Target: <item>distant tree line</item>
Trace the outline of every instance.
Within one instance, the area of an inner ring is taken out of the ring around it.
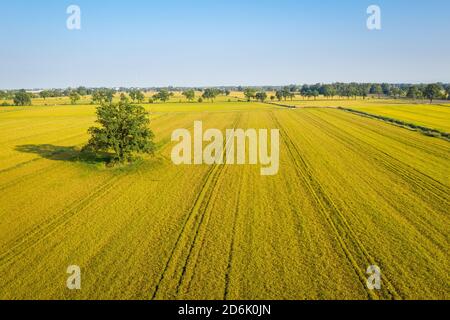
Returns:
[[[268,97],[265,93],[268,91],[275,91],[275,95],[269,97],[272,101],[276,100],[280,101],[290,99],[294,99],[296,95],[300,96],[306,99],[316,99],[320,96],[331,99],[338,97],[342,98],[355,99],[359,97],[364,99],[370,96],[381,98],[390,98],[427,99],[431,102],[436,99],[446,99],[450,100],[450,84],[435,83],[433,84],[392,84],[384,83],[380,84],[374,83],[334,83],[332,84],[325,84],[303,85],[301,86],[293,85],[281,87],[267,87],[261,88],[251,87],[241,88],[244,95],[248,101],[254,100],[265,101]]]
[[[263,102],[269,99],[273,101],[293,100],[297,96],[307,99],[316,99],[320,96],[330,99],[338,97],[352,99],[372,97],[383,98],[391,98],[426,99],[431,102],[438,99],[450,99],[450,84],[437,83],[429,84],[399,84],[377,83],[344,83],[320,84],[310,85],[292,85],[280,87],[275,86],[255,87],[245,87],[241,86],[233,87],[187,88],[177,88],[171,87],[151,89],[119,88],[114,89],[108,88],[91,88],[81,87],[75,88],[43,90],[38,93],[31,93],[24,90],[0,90],[0,100],[12,100],[14,104],[18,106],[31,105],[31,98],[41,98],[45,100],[49,98],[68,97],[72,104],[76,104],[83,97],[91,96],[91,103],[100,104],[107,102],[111,103],[116,93],[121,92],[123,98],[131,99],[133,103],[142,103],[146,100],[145,93],[151,91],[156,93],[148,99],[149,103],[169,101],[175,92],[179,92],[190,102],[214,101],[220,95],[229,96],[232,91],[239,91],[243,93],[248,102],[254,100]],[[196,98],[196,92],[201,92],[200,96]],[[268,96],[269,91],[275,93]],[[2,105],[9,105],[5,101]]]

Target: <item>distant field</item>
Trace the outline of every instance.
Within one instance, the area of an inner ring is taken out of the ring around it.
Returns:
[[[373,114],[380,115],[404,121],[410,123],[415,124],[449,133],[450,131],[450,104],[446,106],[442,105],[416,104],[410,105],[397,105],[375,106],[370,106],[354,107],[354,109],[366,112]]]
[[[214,103],[187,103],[147,104],[159,147],[158,154],[126,169],[110,169],[99,163],[81,163],[76,160],[79,148],[89,139],[86,130],[95,122],[95,107],[91,105],[65,106],[0,107],[0,299],[182,299],[426,299],[449,299],[450,161],[449,142],[334,109],[290,109],[257,103],[229,102],[225,97]],[[280,172],[274,177],[261,177],[257,166],[174,166],[170,160],[170,135],[175,128],[192,128],[194,120],[202,120],[206,128],[279,128],[281,132]],[[446,107],[422,105],[415,106],[375,105],[341,100],[340,105],[393,116],[449,131],[450,121]],[[375,264],[381,267],[383,284],[381,292],[367,290],[365,283],[367,266]],[[66,290],[66,267],[75,264],[82,267],[82,290],[75,292]],[[311,101],[301,105],[333,105],[334,101]]]
[[[379,99],[369,99],[365,100],[361,99],[341,99],[335,100],[330,99],[290,100],[282,101],[282,104],[290,105],[300,107],[335,107],[340,106],[362,111],[376,115],[384,116],[433,129],[446,132],[450,132],[450,103],[445,103],[429,104],[412,101]]]
[[[50,97],[45,99],[41,98],[33,98],[32,101],[33,106],[54,106],[71,105],[70,97]],[[174,92],[174,94],[167,103],[188,103],[185,97],[179,92]],[[231,96],[219,95],[215,100],[215,102],[237,102],[238,100],[235,94],[229,95]],[[88,96],[82,96],[79,101],[77,101],[76,105],[88,105],[92,104],[92,100],[91,96],[87,95]],[[149,104],[149,99],[157,92],[145,92],[145,99],[142,104]],[[13,104],[13,100],[4,100],[0,99],[0,105],[3,103]],[[120,99],[120,94],[115,94],[113,101],[117,103]],[[202,93],[200,92],[196,92],[196,96],[195,103],[201,97]],[[162,103],[160,102],[155,102],[155,104]]]

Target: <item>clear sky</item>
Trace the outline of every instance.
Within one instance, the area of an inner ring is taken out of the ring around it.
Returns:
[[[165,86],[274,85],[341,81],[346,82],[450,82],[450,1],[446,0],[256,0],[74,0],[7,1],[2,0],[0,4],[0,88],[43,88],[77,86]],[[367,7],[372,4],[380,5],[382,30],[370,31],[366,28]],[[66,29],[67,7],[76,3],[81,9],[81,30]]]

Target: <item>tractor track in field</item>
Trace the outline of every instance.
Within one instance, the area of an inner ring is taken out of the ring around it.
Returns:
[[[194,259],[194,264],[192,268],[193,272],[187,281],[187,283],[185,286],[186,289],[190,288],[190,285],[195,275],[196,266],[198,262],[199,254],[204,246],[205,240],[204,236],[200,241],[200,246]],[[205,212],[209,205],[215,194],[216,196],[216,191],[219,184],[220,186],[219,180],[223,177],[223,172],[225,168],[222,168],[221,172],[218,174],[217,179],[212,185],[213,189],[209,198],[205,206]],[[180,292],[179,291],[183,280],[186,275],[186,268],[183,268],[183,273],[180,279],[177,289],[177,296]],[[237,125],[240,121],[241,113],[238,119],[237,118],[233,125],[233,129],[237,127]],[[232,247],[233,245],[235,232],[236,220],[233,225]],[[237,220],[237,213],[239,202],[239,198],[238,196],[235,209],[236,211],[236,218]],[[194,250],[191,250],[187,259],[187,261],[191,261],[191,254]],[[224,154],[229,148],[228,141],[224,149]],[[206,223],[205,228],[209,225],[210,215],[208,215],[208,219]],[[227,271],[232,267],[230,265],[231,261],[231,255],[230,257]],[[240,186],[242,185],[242,180],[243,180],[241,176],[239,176]],[[192,249],[196,246],[194,241]],[[200,222],[199,227],[204,224]]]
[[[344,114],[332,114],[337,118],[343,121],[351,123],[358,127],[364,128],[365,131],[369,131],[374,133],[380,135],[380,132],[373,127],[369,125],[361,121],[365,117],[359,117],[355,115],[356,119],[352,119],[352,117],[345,118],[341,116]],[[428,148],[424,145],[416,143],[411,143],[411,140],[407,139],[401,139],[394,135],[387,136],[392,140],[416,149],[418,149],[426,153],[430,153],[432,151]],[[418,173],[425,176],[429,179],[444,187],[449,188],[440,182],[429,176],[423,173],[418,171]],[[413,168],[406,163],[402,162],[403,165],[408,167],[416,171],[418,170]],[[448,152],[448,148],[440,146],[439,149],[443,150]],[[358,130],[360,133],[368,135],[364,131]],[[390,157],[393,157],[380,150],[379,151],[384,153]],[[332,125],[332,124],[324,119],[324,121]],[[396,159],[394,160],[401,162],[400,160]],[[337,128],[334,124],[333,127]],[[372,120],[374,119],[366,118]],[[366,144],[368,142],[364,141]]]
[[[60,163],[53,163],[55,164],[50,164],[49,166],[39,169],[27,174],[23,175],[8,182],[0,186],[0,192],[3,191],[20,183],[30,179],[31,178],[39,178],[39,175],[48,171],[56,169],[58,166],[62,166],[62,164]],[[44,160],[40,158],[36,158],[33,162],[37,162],[40,160]]]
[[[235,249],[236,231],[238,219],[239,209],[240,207],[241,197],[238,195],[236,199],[235,206],[235,213],[233,221],[232,229],[232,233],[229,250],[228,260],[225,278],[224,294],[223,299],[228,301],[231,278],[231,275],[234,257]],[[240,181],[239,182],[239,189],[238,187],[239,194],[242,189],[244,180],[242,173],[239,177]]]
[[[62,128],[54,129],[56,130],[51,130],[41,133],[34,135],[32,135],[33,139],[34,139],[41,136],[50,135],[60,131],[62,131],[70,129],[74,129],[79,128],[80,125],[78,124],[76,125]],[[27,137],[22,137],[14,139],[11,139],[7,140],[8,142],[9,143],[26,139],[30,137],[31,136],[25,136]]]
[[[181,230],[177,238],[160,276],[156,284],[155,289],[151,296],[151,300],[157,299],[159,291],[165,279],[172,279],[177,276],[178,267],[177,258],[184,259],[181,273],[178,277],[176,288],[176,294],[178,294],[185,276],[188,264],[195,246],[201,233],[200,230],[205,218],[212,197],[216,188],[216,184],[225,168],[225,164],[214,164],[208,171],[202,184],[198,194],[182,225]],[[234,122],[232,127],[236,128],[242,115],[239,113]],[[223,155],[227,150],[229,141],[226,141]],[[172,270],[170,276],[167,274]],[[187,250],[187,255],[183,252]]]
[[[359,116],[355,114],[342,112],[333,113],[334,117],[342,121],[348,122],[356,126],[363,128],[367,131],[373,132],[375,134],[380,134],[380,130],[377,130],[377,126],[369,125],[371,124],[367,120],[375,121],[382,125],[383,122],[375,119]],[[423,135],[418,135],[416,140],[400,138],[404,136],[389,135],[388,137],[392,140],[416,149],[418,149],[424,152],[428,153],[432,150],[426,145],[419,143],[418,138],[423,138]],[[447,147],[442,145],[438,145],[434,144],[433,146],[439,148],[440,152],[444,152],[449,151]],[[418,131],[403,130],[402,134],[405,134]],[[390,123],[384,123],[392,129],[398,128],[400,127],[388,125]],[[378,128],[382,128],[379,125]],[[418,141],[416,143],[412,141]],[[353,115],[349,117],[348,115]]]
[[[26,236],[15,241],[9,244],[10,248],[5,252],[0,255],[0,266],[3,267],[25,252],[43,241],[49,236],[71,221],[71,218],[88,208],[91,203],[105,195],[116,186],[123,176],[113,176],[113,177],[101,185],[101,187],[97,188],[87,196],[75,201],[69,206],[60,211],[60,213],[54,215],[52,218],[45,222],[41,223],[36,227],[28,231]]]
[[[34,158],[32,159],[27,161],[21,162],[13,166],[3,169],[0,170],[0,174],[8,172],[13,170],[18,169],[25,166],[29,164],[43,159],[41,158]]]
[[[13,130],[17,132],[20,132],[34,130],[38,130],[42,128],[54,127],[55,123],[52,121],[47,121],[49,122],[44,122],[34,125],[36,126],[30,127],[29,125],[25,125],[22,127],[17,127],[13,125],[9,128],[0,128],[3,131],[8,132],[9,130]],[[35,138],[35,135],[25,135],[27,136],[17,137],[13,140],[5,139],[7,140],[0,140],[0,144],[1,143],[20,140],[25,139],[27,139],[31,137]],[[39,134],[46,134],[46,132],[54,132],[54,130],[63,130],[68,128],[68,127],[61,127],[58,129],[54,129],[50,131],[42,132]],[[70,130],[70,128],[76,128],[74,127],[69,127]],[[85,124],[88,124],[87,120]]]
[[[31,163],[39,162],[45,160],[54,161],[56,163],[51,164],[47,167],[36,170],[31,173],[17,177],[17,178],[10,181],[3,185],[0,185],[0,192],[21,182],[22,182],[30,177],[36,176],[45,171],[52,170],[59,166],[62,166],[64,161],[60,160],[55,160],[47,159],[44,157],[40,156],[24,162],[19,163],[12,167],[7,168],[0,170],[0,174],[11,171],[15,169],[18,169],[27,165]],[[77,135],[55,141],[52,143],[58,143],[78,137],[85,134]],[[52,155],[56,155],[62,152],[56,152]]]
[[[380,162],[390,171],[401,176],[422,190],[437,198],[438,201],[442,201],[448,204],[448,198],[447,196],[450,192],[449,188],[440,182],[410,166],[402,161],[395,158],[389,154],[364,140],[352,134],[350,134],[354,140],[358,140],[361,145],[364,145],[366,151],[371,151],[368,153],[362,153],[360,149],[354,147],[354,143],[347,137],[341,133],[341,129],[324,119],[320,119],[327,123],[327,127],[325,129],[330,135],[337,138],[353,151],[365,157],[370,156],[372,159]],[[317,120],[310,116],[306,115],[310,120],[316,123],[316,127],[324,128],[318,124]],[[373,157],[373,150],[377,153],[379,157]],[[411,175],[410,170],[412,170],[417,174]],[[333,127],[335,131],[330,131],[329,127]],[[442,187],[444,190],[436,186],[436,184]],[[363,134],[365,132],[357,131]],[[393,165],[394,161],[397,165]],[[420,183],[416,182],[420,179]]]
[[[190,288],[190,285],[195,275],[196,266],[198,262],[199,254],[204,246],[205,241],[205,237],[202,237],[199,250],[195,257],[194,264],[193,269],[192,267],[193,273],[187,281],[186,288]],[[224,164],[222,170],[217,177],[217,180],[212,184],[213,188],[211,195],[208,199],[208,201],[205,206],[205,212],[209,205],[214,195],[216,195],[216,191],[220,183],[218,183],[221,179],[223,175],[225,168]],[[182,284],[181,281],[185,277],[185,273],[186,269],[184,267],[183,272],[184,272],[180,280],[179,284],[177,288],[177,295],[179,292],[179,290]],[[236,128],[241,119],[241,113],[233,124],[233,128]],[[227,141],[224,149],[224,153],[226,153],[230,146],[228,144],[229,142]],[[209,214],[205,229],[209,225],[210,217]],[[234,234],[235,230],[233,226],[233,240],[234,238]],[[190,255],[187,260],[188,261],[192,260],[191,259]],[[240,181],[242,181],[242,177],[240,175]],[[193,249],[195,246],[195,242],[192,247]],[[192,249],[189,254],[193,251]]]
[[[422,180],[419,176],[412,176],[407,169],[409,166],[398,160],[381,150],[375,147],[363,140],[353,135],[351,136],[362,145],[366,152],[362,152],[360,148],[355,148],[355,144],[342,134],[337,127],[325,120],[327,126],[322,126],[311,116],[306,116],[315,126],[327,132],[331,136],[336,138],[343,143],[348,148],[354,152],[366,158],[369,156],[376,162],[381,164],[385,168],[404,179],[421,191],[421,192],[415,191],[419,197],[424,198],[426,203],[430,204],[433,208],[435,203],[448,203],[445,191],[438,188],[431,182],[423,180],[428,177],[415,170],[414,171],[424,176]],[[413,219],[407,216],[404,216],[412,225],[419,229],[425,230],[428,234],[432,234],[436,233],[443,237],[447,236],[436,229],[431,227],[428,222],[416,216],[415,219],[419,219],[421,223],[419,224]],[[424,196],[422,192],[437,200],[430,203],[429,198]],[[435,245],[444,250],[441,244],[430,239]],[[328,126],[333,127],[337,129],[331,132]],[[374,150],[378,155],[380,157],[374,157]],[[392,161],[399,164],[395,166]]]
[[[278,120],[272,110],[270,114],[274,122],[280,130],[281,136],[285,137],[285,144],[295,166],[298,178],[304,181],[318,208],[335,234],[337,240],[340,246],[359,279],[362,286],[365,290],[369,299],[376,299],[383,298],[367,288],[366,283],[367,279],[364,272],[358,264],[357,259],[362,259],[365,267],[372,265],[376,265],[375,260],[367,251],[350,226],[342,213],[327,194],[322,186],[311,171],[309,165],[300,152],[290,136]],[[391,281],[384,276],[383,281],[387,296],[391,299],[397,299],[401,298]],[[356,259],[352,251],[356,251]],[[350,245],[346,242],[350,242]]]
[[[324,119],[322,120],[327,123],[327,126],[321,126],[313,117],[306,115],[308,119],[316,124],[315,126],[327,131],[330,136],[335,137],[346,145],[351,150],[367,158],[368,156],[380,163],[387,169],[393,173],[399,175],[422,191],[424,191],[435,198],[439,202],[443,202],[448,203],[448,199],[447,195],[450,191],[449,188],[438,181],[419,171],[411,167],[407,164],[393,157],[384,151],[376,147],[356,136],[352,134],[350,134],[354,140],[358,141],[360,145],[364,147],[366,152],[361,152],[361,149],[356,148],[353,142],[347,137],[340,132],[341,129]],[[416,175],[411,175],[409,168],[418,174]],[[448,190],[443,190],[435,185],[437,184]],[[329,127],[332,127],[336,130],[330,131]],[[378,157],[374,157],[374,151],[377,153]],[[394,161],[397,165],[393,165]]]
[[[203,214],[198,219],[199,221],[195,229],[195,235],[186,258],[186,262],[183,266],[182,272],[179,280],[177,284],[176,291],[177,296],[181,293],[181,289],[184,283],[187,283],[184,286],[186,290],[190,288],[190,285],[194,276],[195,271],[201,249],[204,247],[205,238],[204,235],[205,231],[201,232],[201,229],[206,230],[209,224],[211,216],[211,209],[209,209],[210,205],[213,204],[213,197],[215,200],[215,195],[219,182],[221,179],[225,167],[223,166],[215,172],[217,173],[213,173],[214,177],[212,179],[210,184],[211,188],[210,195],[201,203],[204,204]],[[187,278],[187,272],[189,263],[193,263],[192,272],[193,272],[189,278]],[[199,246],[199,248],[195,253],[193,249]]]
[[[407,223],[419,233],[427,235],[427,239],[430,243],[443,252],[446,252],[446,247],[442,243],[447,243],[446,236],[439,230],[435,228],[427,221],[421,217],[415,216],[413,220],[410,215],[401,214],[403,211],[398,206],[396,202],[388,202],[389,206],[395,210]],[[360,151],[362,150],[355,147],[355,141],[348,140],[344,137],[337,138],[336,135],[340,134],[329,130],[329,128],[320,124],[317,120],[305,115],[305,118],[317,128],[329,133],[327,133],[328,136],[336,138],[336,141],[340,141],[342,143],[356,154],[359,154],[364,157],[368,156],[372,151],[371,149],[367,149],[365,153]],[[372,187],[369,181],[364,179],[368,186],[373,192],[383,198],[383,196],[377,189]],[[384,161],[374,156],[373,161],[377,163]],[[442,237],[441,241],[435,240]],[[399,175],[398,171],[393,173]],[[338,182],[333,179],[336,185]],[[435,263],[431,262],[429,263],[433,264]]]

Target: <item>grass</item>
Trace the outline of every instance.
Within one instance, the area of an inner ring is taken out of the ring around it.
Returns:
[[[448,256],[450,221],[450,152],[449,143],[379,121],[334,109],[285,109],[266,104],[219,101],[215,103],[171,103],[146,105],[152,116],[152,126],[160,148],[155,158],[146,158],[131,168],[110,169],[102,165],[102,157],[80,158],[79,149],[88,139],[86,131],[96,118],[93,105],[13,107],[0,107],[0,299],[355,299],[448,299]],[[263,177],[256,166],[173,166],[170,160],[170,134],[177,128],[192,128],[194,120],[202,120],[205,128],[279,128],[281,132],[280,174],[272,177]],[[383,286],[380,292],[367,291],[365,271],[370,264],[381,266]],[[67,265],[79,265],[82,270],[82,291],[68,291],[65,286]],[[435,121],[418,111],[417,119],[424,122]]]

